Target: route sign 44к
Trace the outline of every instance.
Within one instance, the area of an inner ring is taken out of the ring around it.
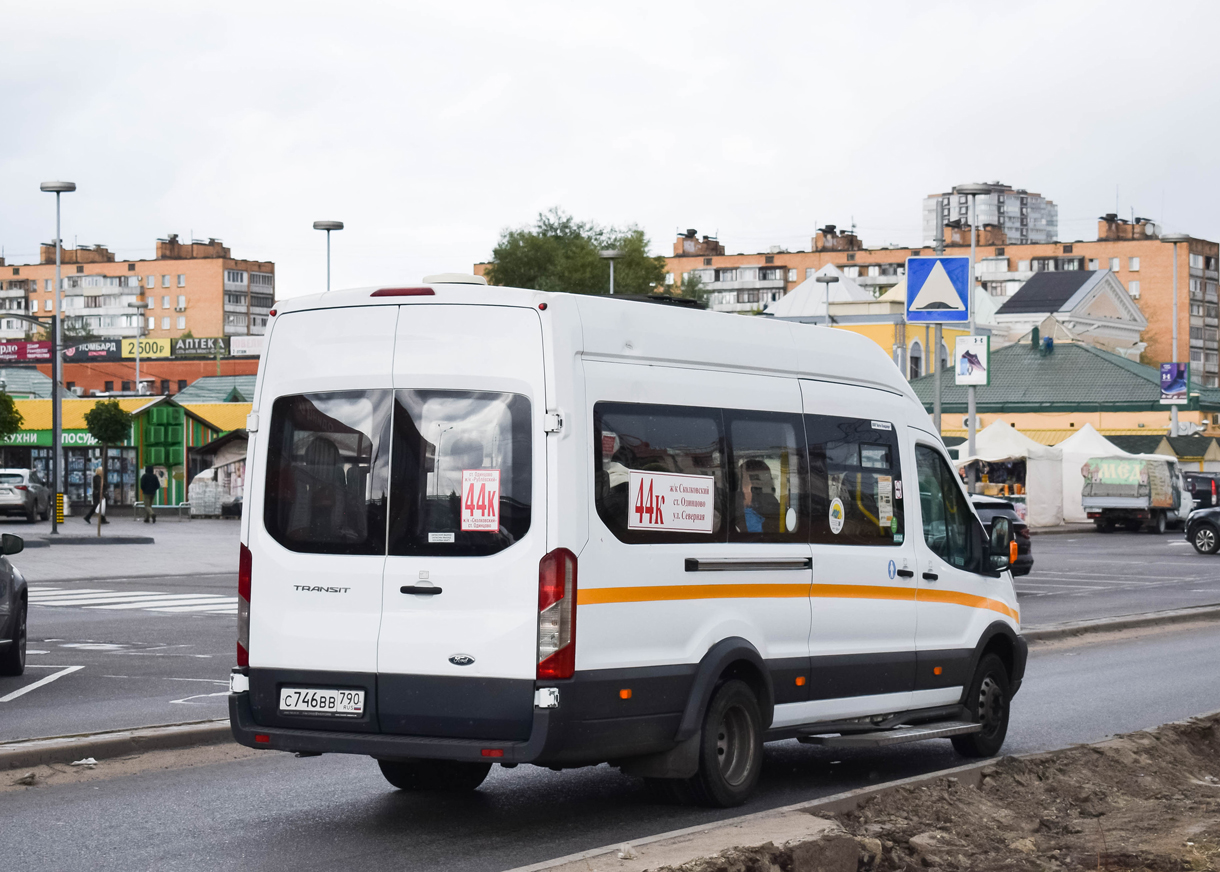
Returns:
[[[907,259],[906,278],[906,318],[908,323],[967,323],[970,317],[969,278],[969,257],[912,257]]]

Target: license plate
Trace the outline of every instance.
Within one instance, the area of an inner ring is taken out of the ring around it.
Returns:
[[[311,715],[327,715],[345,717],[359,717],[364,713],[364,690],[351,690],[281,687],[279,708],[283,712]]]

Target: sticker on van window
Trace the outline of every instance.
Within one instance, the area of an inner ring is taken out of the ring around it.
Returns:
[[[897,479],[894,483],[894,498],[899,500],[903,499],[903,494],[902,481]]]
[[[500,469],[463,470],[462,479],[461,516],[460,529],[464,532],[497,532],[499,527]]]
[[[838,535],[843,528],[845,521],[845,511],[843,501],[837,497],[831,501],[828,516],[830,529],[833,534]]]
[[[893,491],[892,476],[877,476],[877,493],[878,525],[883,528],[890,525],[891,521],[894,517],[893,510]]]
[[[891,423],[883,421],[872,420],[871,423],[872,429],[887,431],[892,431],[893,427]]]
[[[430,532],[428,535],[428,542],[431,544],[439,543],[444,544],[453,544],[455,541],[455,534],[451,532]]]
[[[666,530],[712,534],[714,521],[715,480],[713,476],[699,476],[636,470],[629,470],[628,530]]]

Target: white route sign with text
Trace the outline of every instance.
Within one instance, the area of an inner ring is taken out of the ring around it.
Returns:
[[[499,525],[500,469],[477,469],[475,470],[463,470],[460,527],[463,532],[498,532]]]
[[[712,534],[714,523],[715,479],[711,476],[698,476],[649,471],[629,470],[628,528],[634,530],[664,530]]]

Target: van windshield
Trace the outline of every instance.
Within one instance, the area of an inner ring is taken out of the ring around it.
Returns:
[[[393,555],[477,556],[491,554],[507,548],[526,534],[530,525],[532,486],[531,402],[523,395],[491,392],[402,390],[396,392],[393,427],[389,553]]]

